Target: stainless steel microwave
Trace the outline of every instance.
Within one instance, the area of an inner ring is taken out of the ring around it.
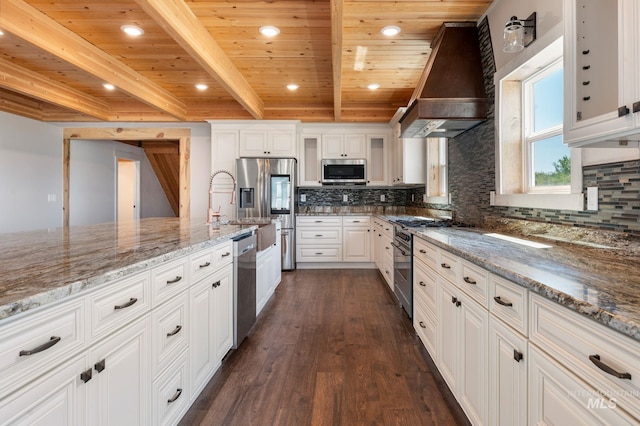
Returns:
[[[343,184],[366,184],[366,159],[324,159],[321,161],[322,175],[322,184],[332,184],[336,185]]]

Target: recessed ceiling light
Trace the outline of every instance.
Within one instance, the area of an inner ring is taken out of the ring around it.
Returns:
[[[297,90],[299,87],[299,85],[291,83],[292,84],[287,84],[287,86],[286,86],[288,90],[293,91]]]
[[[401,29],[397,26],[385,26],[380,30],[381,34],[382,34],[389,37],[394,36],[400,33]]]
[[[280,32],[279,28],[278,28],[274,26],[261,26],[259,30],[262,35],[269,37],[273,37],[279,34]]]
[[[367,86],[369,90],[378,90],[376,89],[380,88],[380,84],[374,83],[372,83]]]
[[[204,91],[204,90],[208,89],[208,85],[200,83],[199,83],[195,85],[196,89],[200,91]]]
[[[104,83],[103,86],[105,89],[110,91],[115,90],[115,86],[112,84],[108,83]]]
[[[134,25],[123,25],[119,28],[128,35],[135,37],[139,36],[143,34],[144,34],[144,30]]]

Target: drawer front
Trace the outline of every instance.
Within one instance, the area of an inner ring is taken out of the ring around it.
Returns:
[[[414,262],[414,274],[413,279],[414,299],[420,297],[423,299],[425,306],[435,313],[436,311],[437,285],[437,274],[420,262]]]
[[[432,245],[423,240],[419,238],[414,236],[413,241],[414,246],[413,251],[414,258],[419,260],[434,270],[438,270],[439,266],[438,263],[438,249]]]
[[[183,257],[181,258],[159,266],[152,269],[151,272],[152,305],[157,306],[189,287],[189,257]]]
[[[308,247],[297,245],[297,262],[342,262],[342,250],[341,246],[322,246]]]
[[[88,305],[90,320],[90,344],[120,327],[134,320],[150,310],[150,272],[145,272],[116,283],[109,283],[102,289],[88,296]]]
[[[640,363],[637,358],[640,353],[640,343],[554,303],[536,294],[530,294],[530,340],[545,350],[560,363],[598,391],[605,395],[614,397],[618,406],[640,419]],[[602,370],[607,366],[619,373],[629,374],[630,378],[619,378]],[[595,364],[601,362],[601,369]]]
[[[155,309],[152,313],[152,372],[154,376],[165,368],[179,354],[188,347],[189,326],[188,325],[188,292],[185,291],[160,308]]]
[[[152,398],[153,412],[153,425],[173,425],[178,423],[190,406],[190,399],[189,368],[188,352],[186,351],[174,360],[176,361],[153,383],[153,394]]]
[[[460,259],[460,275],[457,286],[485,308],[488,308],[488,290],[489,272],[484,269],[465,260]]]
[[[342,226],[342,216],[297,216],[296,220],[299,227],[313,227],[336,226]]]
[[[457,286],[458,286],[459,266],[459,261],[458,257],[447,252],[439,249],[439,257],[436,268],[436,272]]]
[[[29,381],[61,363],[87,346],[86,335],[85,298],[80,298],[62,305],[50,307],[38,313],[31,314],[11,322],[0,328],[0,398],[12,392]]]
[[[343,219],[343,226],[356,227],[362,227],[369,228],[371,225],[371,218],[368,216],[344,216]]]
[[[215,272],[216,269],[215,248],[210,248],[191,254],[189,261],[190,265],[190,282],[194,283],[207,276]]]
[[[491,313],[502,320],[524,336],[528,336],[528,291],[527,289],[500,277],[490,274],[489,279],[489,309]]]
[[[414,300],[413,317],[413,322],[414,328],[434,362],[437,363],[437,353],[435,344],[437,340],[437,327],[435,314],[431,313],[423,306],[421,297]]]
[[[231,240],[217,245],[213,248],[214,252],[214,266],[216,270],[221,268],[233,262],[233,243]]]
[[[381,233],[391,240],[393,240],[394,234],[393,236],[394,229],[393,225],[390,223],[386,221],[382,221],[380,229]]]
[[[297,244],[342,244],[342,229],[297,229]]]
[[[382,272],[388,284],[393,291],[394,289],[394,277],[393,256],[391,255],[384,254],[382,265]]]

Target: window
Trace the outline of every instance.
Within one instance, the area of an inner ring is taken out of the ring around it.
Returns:
[[[449,202],[448,197],[448,191],[447,142],[447,138],[426,138],[427,157],[426,161],[427,167],[426,194],[428,203],[441,204],[446,204]]]
[[[563,70],[561,61],[557,61],[524,80],[522,84],[523,96],[523,152],[525,156],[524,161],[526,175],[525,184],[527,193],[569,193],[571,180],[571,159],[570,150],[563,142]]]
[[[581,154],[579,150],[567,148],[563,141],[563,40],[560,36],[546,46],[539,44],[530,46],[524,54],[517,56],[495,74],[496,90],[496,188],[494,204],[504,206],[572,210],[583,210],[582,177]]]

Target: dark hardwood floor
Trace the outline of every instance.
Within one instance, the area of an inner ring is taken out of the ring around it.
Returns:
[[[448,391],[442,392],[442,379],[431,372],[430,361],[413,330],[409,318],[400,307],[376,270],[299,270],[285,273],[276,293],[260,315],[257,323],[239,349],[231,353],[183,419],[181,425],[444,425],[466,423],[466,419]]]

